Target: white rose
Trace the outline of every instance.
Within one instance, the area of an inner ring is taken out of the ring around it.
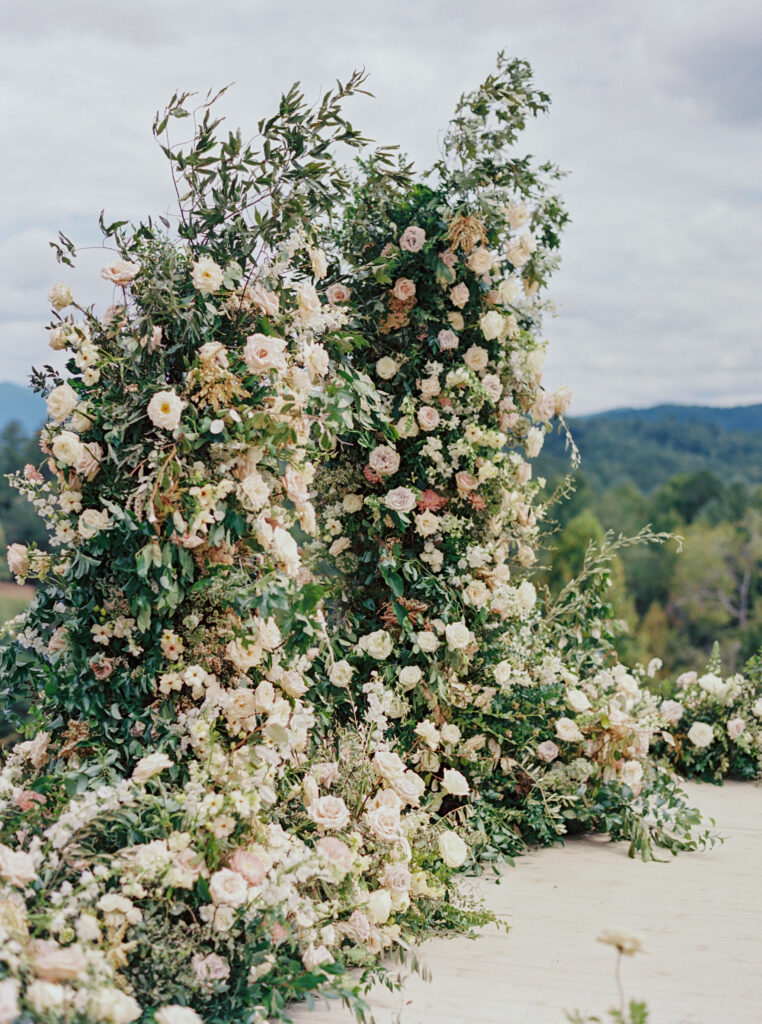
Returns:
[[[464,864],[468,856],[469,849],[466,843],[454,831],[447,831],[440,834],[438,842],[439,851],[443,861],[448,866],[452,868],[458,868]]]
[[[451,650],[458,650],[466,647],[473,643],[475,639],[474,635],[463,622],[459,621],[458,622],[450,623],[445,627],[445,635],[448,646]]]
[[[494,677],[499,686],[504,687],[509,684],[513,672],[511,664],[507,660],[503,660],[495,665],[493,672]]]
[[[623,765],[620,772],[620,781],[632,789],[636,796],[639,792],[644,772],[642,764],[634,760],[628,760]]]
[[[57,421],[64,421],[71,413],[77,405],[78,397],[75,391],[67,382],[58,386],[52,390],[46,401],[48,413],[50,417]]]
[[[441,644],[435,633],[427,630],[418,632],[417,637],[417,643],[421,651],[425,653],[434,653]]]
[[[93,509],[86,509],[80,514],[78,522],[78,531],[80,536],[85,540],[90,539],[95,536],[102,530],[107,528],[110,524],[110,519],[107,511],[100,511]]]
[[[54,439],[51,445],[51,450],[56,461],[66,466],[76,466],[82,457],[83,451],[83,446],[76,434],[70,431],[61,431]]]
[[[424,720],[415,727],[415,733],[420,736],[431,750],[435,750],[439,744],[441,736],[435,725],[430,720]]]
[[[521,280],[515,276],[511,275],[500,283],[497,290],[500,300],[503,305],[515,305],[521,293]]]
[[[698,748],[705,748],[712,744],[715,737],[713,727],[707,723],[701,722],[694,722],[687,734],[688,739]]]
[[[403,487],[399,487],[388,492],[384,499],[384,504],[391,510],[399,512],[410,512],[415,508],[417,503],[415,495],[410,489]]]
[[[490,594],[489,588],[480,580],[472,580],[466,587],[463,593],[464,601],[470,605],[477,608],[484,607],[488,602]]]
[[[346,660],[341,660],[334,663],[330,670],[329,677],[331,683],[335,686],[342,688],[348,687],[352,679],[353,673],[352,668]]]
[[[176,393],[174,389],[160,391],[153,395],[147,407],[147,413],[154,426],[168,430],[174,430],[179,424],[185,403]]]
[[[379,889],[370,893],[365,907],[365,913],[368,919],[371,923],[379,925],[385,923],[388,919],[391,913],[392,907],[391,895],[388,889]]]
[[[222,286],[224,274],[222,270],[211,257],[203,256],[192,264],[191,280],[194,286],[201,294],[206,296],[215,292]]]
[[[419,683],[422,677],[421,669],[418,666],[411,665],[403,667],[400,671],[398,677],[401,688],[405,691],[412,689]]]
[[[479,322],[481,331],[486,340],[492,340],[499,339],[504,331],[505,323],[503,316],[495,310],[493,310],[486,313],[481,317]]]
[[[442,787],[445,792],[451,795],[458,796],[466,796],[470,791],[470,787],[468,782],[464,775],[458,771],[453,769],[445,769],[443,776]]]
[[[382,778],[391,781],[402,777],[406,770],[406,765],[396,753],[388,751],[377,751],[374,755],[372,761],[374,767],[378,775]]]
[[[379,660],[385,660],[392,652],[392,642],[390,634],[385,630],[378,630],[359,638],[358,644],[363,651],[370,656]]]
[[[523,612],[527,613],[533,609],[536,603],[537,596],[535,587],[530,581],[526,580],[519,585],[516,592],[518,600]]]
[[[130,1024],[142,1015],[142,1009],[135,998],[115,988],[100,988],[88,994],[87,1011],[89,1017],[105,1024]]]
[[[565,742],[580,742],[584,739],[583,735],[574,721],[566,717],[562,717],[556,721],[555,726],[557,736]]]
[[[488,364],[489,354],[487,350],[477,345],[471,345],[468,350],[464,353],[464,362],[472,371],[477,372],[484,370]]]
[[[63,1010],[67,999],[67,991],[62,985],[52,982],[35,980],[26,988],[25,997],[31,1005],[34,1011],[39,1014],[44,1014],[54,1011]],[[7,1022],[5,1017],[0,1017],[0,1021]],[[15,1020],[15,1016],[7,1019],[9,1021]]]
[[[132,781],[138,784],[142,784],[149,779],[159,774],[166,769],[172,766],[174,763],[164,752],[155,752],[140,759],[134,769],[131,778]]]
[[[241,493],[248,501],[253,509],[257,511],[265,505],[271,493],[271,489],[259,472],[255,469],[250,473],[240,482],[239,487]]]
[[[240,906],[246,901],[248,885],[242,875],[227,868],[223,868],[212,874],[209,883],[209,892],[214,903],[235,907]]]
[[[309,282],[304,281],[296,288],[296,296],[299,309],[300,319],[304,322],[308,322],[313,319],[320,313],[321,305],[319,297],[313,285]]]
[[[202,1018],[191,1008],[175,1004],[171,1004],[160,1009],[155,1012],[154,1017],[156,1024],[204,1024]]]
[[[308,810],[308,816],[320,829],[340,830],[346,827],[350,820],[350,813],[342,797],[324,796],[318,798],[312,802]]]
[[[376,371],[379,377],[384,380],[391,380],[397,373],[399,368],[395,360],[388,356],[383,356],[376,362]]]
[[[566,701],[570,708],[577,713],[582,713],[591,709],[591,705],[589,699],[581,689],[570,689],[566,691]]]

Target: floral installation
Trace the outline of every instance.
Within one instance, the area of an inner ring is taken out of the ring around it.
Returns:
[[[751,779],[762,777],[762,669],[759,657],[750,660],[745,671],[723,679],[718,650],[715,646],[715,651],[704,673],[700,675],[694,671],[685,672],[677,678],[673,696],[661,702],[659,711],[663,726],[657,750],[681,775],[719,784],[724,778]]]
[[[497,74],[462,99],[444,141],[444,157],[418,182],[401,163],[404,180],[390,181],[386,169],[370,161],[362,164],[335,238],[341,298],[356,335],[327,339],[327,347],[375,383],[381,412],[340,436],[337,451],[317,472],[322,546],[316,566],[336,582],[328,615],[335,657],[324,665],[324,701],[353,717],[359,708],[385,715],[402,756],[440,795],[442,813],[467,825],[481,857],[520,852],[527,844],[555,842],[571,828],[600,829],[631,840],[634,849],[648,857],[655,842],[677,849],[707,842],[691,833],[699,818],[688,806],[673,777],[649,756],[650,737],[659,729],[656,710],[640,704],[640,681],[614,657],[605,591],[611,553],[627,540],[612,541],[554,603],[536,584],[537,549],[548,540],[547,503],[531,467],[549,430],[562,421],[571,397],[566,387],[552,394],[543,388],[542,314],[551,308],[542,291],[558,259],[559,232],[568,218],[554,189],[560,171],[516,155],[514,145],[527,120],[547,110],[548,97],[534,88],[527,64],[500,58]],[[664,539],[645,530],[637,540]]]
[[[116,252],[101,273],[115,288],[115,302],[103,316],[78,301],[65,283],[51,289],[50,345],[68,354],[66,379],[47,367],[34,381],[47,398],[49,420],[40,437],[44,463],[28,467],[16,482],[50,527],[48,551],[11,546],[7,562],[19,581],[40,581],[31,609],[10,625],[10,641],[1,649],[3,710],[11,719],[18,698],[30,697],[33,717],[0,771],[0,1022],[211,1024],[288,1018],[288,1003],[320,991],[342,998],[361,1015],[360,988],[383,969],[383,954],[404,956],[418,937],[446,929],[468,930],[491,917],[456,891],[452,876],[470,854],[453,823],[442,818],[426,781],[392,750],[383,714],[326,730],[324,708],[313,697],[315,669],[330,648],[321,604],[325,589],[302,561],[317,519],[312,497],[314,470],[366,385],[350,372],[333,379],[327,341],[347,325],[339,289],[328,302],[318,296],[328,269],[318,227],[347,185],[329,150],[336,144],[366,144],[341,114],[341,101],[363,86],[358,74],[310,109],[296,87],[283,98],[276,116],[260,124],[260,146],[244,145],[238,132],[222,136],[209,98],[192,112],[179,94],[153,125],[172,167],[179,200],[178,221],[102,224],[105,244]],[[192,115],[193,141],[175,148],[166,136],[168,125]],[[60,261],[73,266],[76,248],[62,235],[56,246]]]

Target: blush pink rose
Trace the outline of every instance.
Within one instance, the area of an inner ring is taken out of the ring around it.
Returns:
[[[559,756],[559,748],[552,740],[548,740],[538,745],[536,752],[537,756],[542,760],[549,763]]]
[[[254,854],[244,849],[238,849],[233,853],[228,862],[230,869],[240,874],[250,885],[257,886],[261,885],[267,873],[264,863]]]
[[[334,305],[346,302],[349,300],[351,293],[349,288],[340,283],[335,283],[326,288],[326,297],[329,304]]]
[[[450,297],[452,304],[461,310],[467,303],[470,297],[470,293],[468,287],[465,283],[461,282],[453,287],[450,292]]]
[[[466,471],[459,471],[455,476],[455,482],[460,495],[464,496],[469,492],[478,489],[478,481],[473,475]]]
[[[449,329],[444,329],[439,331],[438,336],[439,344],[442,351],[452,350],[458,348],[459,340],[457,334],[453,331]]]
[[[331,863],[346,871],[350,869],[352,862],[352,853],[348,845],[342,840],[335,837],[328,836],[320,839],[317,844],[318,848]]]
[[[420,251],[424,244],[426,239],[425,231],[419,227],[411,225],[405,229],[399,240],[400,248],[405,251],[414,253]]]
[[[42,794],[29,790],[22,790],[16,795],[15,800],[16,805],[24,812],[28,811],[37,804],[44,805],[46,802],[46,797]]]

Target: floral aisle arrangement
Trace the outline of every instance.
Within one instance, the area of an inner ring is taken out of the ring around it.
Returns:
[[[33,721],[0,770],[0,1022],[211,1024],[285,1018],[287,1002],[322,988],[340,995],[362,1012],[348,966],[375,970],[382,956],[439,927],[467,928],[487,917],[456,902],[450,877],[468,852],[457,832],[434,815],[426,781],[391,750],[381,722],[346,725],[329,736],[315,727],[324,710],[313,705],[314,665],[328,645],[320,603],[324,591],[303,565],[301,548],[317,528],[310,487],[319,453],[351,421],[352,387],[366,387],[347,370],[332,384],[327,340],[346,328],[343,307],[320,300],[316,287],[328,270],[315,228],[347,185],[330,148],[365,143],[341,115],[341,101],[363,84],[357,75],[310,109],[296,88],[283,98],[277,115],[262,124],[257,145],[220,132],[209,101],[195,111],[191,143],[174,147],[165,137],[168,125],[188,122],[187,96],[177,96],[154,126],[172,168],[179,201],[178,222],[101,225],[115,256],[102,270],[116,297],[104,316],[78,303],[65,284],[51,290],[50,346],[68,354],[66,378],[47,368],[35,380],[47,397],[49,420],[42,434],[43,466],[27,466],[17,483],[50,527],[48,551],[11,546],[7,559],[17,578],[39,580],[37,596],[1,652],[4,713],[27,694]],[[73,266],[75,248],[61,236],[58,257]]]
[[[552,606],[532,580],[547,510],[531,466],[554,422],[562,420],[570,399],[567,388],[552,394],[542,388],[544,287],[557,262],[559,235],[567,216],[555,190],[559,171],[515,154],[515,144],[528,119],[547,110],[548,97],[534,88],[527,64],[500,58],[498,73],[461,100],[444,142],[444,156],[420,182],[409,174],[396,183],[373,160],[363,165],[335,239],[344,270],[326,290],[327,300],[350,314],[356,337],[336,335],[326,344],[373,381],[380,397],[372,424],[342,434],[335,456],[319,471],[323,564],[336,580],[331,627],[335,658],[324,666],[324,701],[330,707],[343,706],[348,721],[361,716],[390,728],[406,761],[439,793],[441,813],[470,825],[481,854],[518,852],[528,843],[554,842],[573,825],[629,837],[646,857],[654,840],[676,848],[700,842],[689,835],[697,820],[669,775],[649,759],[649,741],[659,722],[654,708],[640,709],[640,681],[614,658],[605,588],[612,544]]]
[[[680,774],[710,782],[721,782],[723,778],[750,779],[762,776],[762,668],[758,657],[748,662],[745,672],[723,679],[718,655],[716,651],[704,674],[687,672],[678,677],[673,698],[663,701],[659,709],[664,727],[657,750]]]

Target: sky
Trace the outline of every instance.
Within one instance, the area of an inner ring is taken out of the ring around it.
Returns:
[[[31,365],[56,361],[46,344],[47,291],[58,280],[71,281],[82,303],[111,301],[97,272],[106,259],[96,248],[84,250],[76,276],[59,267],[47,242],[61,230],[83,246],[98,246],[97,215],[103,208],[110,219],[139,218],[171,209],[172,196],[166,161],[151,138],[151,120],[176,89],[205,91],[234,82],[221,105],[231,125],[252,131],[295,79],[311,97],[360,66],[366,68],[374,98],[353,100],[348,109],[357,126],[380,143],[398,143],[423,169],[437,158],[442,131],[461,92],[474,88],[493,68],[497,49],[531,61],[536,83],[553,97],[552,111],[525,134],[524,149],[569,171],[562,188],[572,220],[564,235],[561,266],[550,288],[558,313],[547,321],[546,386],[570,385],[575,395],[572,411],[581,414],[627,405],[641,407],[667,402],[728,405],[762,402],[761,334],[758,301],[762,272],[762,7],[756,0],[323,0],[131,0],[130,5],[87,0],[29,0],[4,6],[0,31],[0,103],[5,157],[0,163],[0,379],[26,383]]]

